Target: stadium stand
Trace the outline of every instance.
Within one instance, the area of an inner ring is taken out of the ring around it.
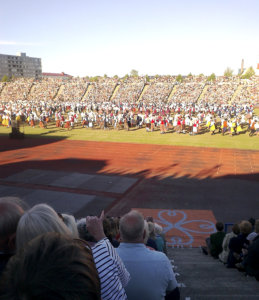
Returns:
[[[38,81],[33,81],[33,86],[28,96],[28,100],[39,101],[45,101],[54,100],[56,95],[57,95],[59,89],[62,82],[61,79],[45,78]]]
[[[115,88],[117,84],[117,80],[113,78],[109,79],[102,78],[104,79],[101,79],[97,82],[91,83],[92,87],[91,89],[84,99],[85,100],[88,102],[93,102],[97,101],[104,102],[109,102]]]
[[[141,77],[128,77],[126,78],[121,80],[119,83],[118,87],[117,92],[115,92],[112,99],[110,99],[116,103],[123,102],[136,103],[139,101],[140,97],[145,85],[145,78]]]
[[[1,95],[1,99],[8,99],[8,101],[10,101],[23,100],[27,98],[31,88],[33,81],[33,79],[28,79],[20,78],[16,80],[8,83],[8,85],[7,83],[1,92],[1,88],[0,86]]]
[[[107,129],[107,128],[124,129],[128,130],[133,127],[140,128],[144,126],[150,131],[161,129],[161,133],[168,131],[182,133],[198,134],[205,131],[209,131],[213,134],[223,131],[233,135],[252,131],[251,135],[259,134],[258,125],[258,117],[253,115],[253,109],[258,103],[259,79],[255,76],[250,80],[235,77],[227,78],[218,76],[214,82],[208,81],[206,76],[188,76],[183,78],[182,82],[177,82],[175,76],[135,77],[127,77],[121,79],[117,78],[99,77],[93,79],[85,78],[73,78],[64,80],[59,78],[44,78],[40,80],[24,79],[16,79],[1,85],[2,89],[0,94],[1,104],[0,113],[2,125],[10,126],[10,119],[26,120],[31,127],[38,126],[46,128],[48,122],[55,121],[57,125],[70,129],[76,126]],[[226,120],[228,125],[223,125]]]
[[[56,97],[55,96],[55,101],[66,101],[64,102],[70,101],[74,102],[81,101],[88,88],[89,82],[84,79],[78,78],[74,79],[72,79],[62,84]]]

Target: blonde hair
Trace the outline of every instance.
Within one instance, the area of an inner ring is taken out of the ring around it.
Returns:
[[[149,228],[148,223],[145,219],[144,221],[144,231],[145,233],[144,244],[146,244],[148,240],[149,236]]]
[[[63,214],[62,213],[63,220],[65,224],[71,232],[74,238],[78,238],[79,236],[77,226],[75,219],[73,215]]]
[[[159,225],[156,223],[154,223],[155,228],[154,229],[156,235],[161,235],[163,231],[163,228]]]
[[[151,239],[155,239],[155,226],[153,222],[148,222],[149,234],[149,236]]]
[[[16,245],[17,249],[23,248],[27,243],[36,237],[42,234],[50,232],[54,232],[62,234],[68,236],[72,236],[72,235],[68,228],[60,218],[55,211],[55,210],[46,204],[39,204],[36,205],[26,212],[23,215],[20,219],[18,224],[16,236]]]

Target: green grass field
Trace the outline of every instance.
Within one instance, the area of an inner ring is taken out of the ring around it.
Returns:
[[[162,135],[158,130],[154,132],[146,132],[145,128],[127,131],[123,130],[118,131],[116,130],[105,130],[85,128],[80,127],[70,130],[55,127],[54,122],[47,129],[43,129],[38,126],[32,129],[29,125],[21,126],[21,132],[24,132],[26,136],[36,138],[56,138],[74,140],[102,141],[107,142],[119,142],[132,143],[149,144],[172,145],[186,146],[207,147],[225,148],[242,149],[259,150],[259,136],[249,137],[248,133],[237,136],[226,135],[224,136],[217,134],[212,136],[210,133],[205,133],[200,135],[192,136],[188,134],[180,134],[168,132],[168,133]],[[11,128],[0,126],[0,135],[7,135],[11,132]]]

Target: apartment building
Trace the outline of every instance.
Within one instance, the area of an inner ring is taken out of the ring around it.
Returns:
[[[0,80],[5,75],[11,78],[12,76],[17,77],[23,77],[40,78],[42,74],[41,58],[37,58],[26,56],[26,53],[19,53],[16,55],[12,55],[0,54]]]

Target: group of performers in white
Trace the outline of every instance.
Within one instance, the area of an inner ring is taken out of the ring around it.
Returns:
[[[0,104],[0,124],[7,127],[11,126],[11,120],[14,119],[19,122],[26,122],[33,127],[38,126],[46,128],[55,122],[56,127],[66,128],[68,130],[78,127],[97,129],[122,129],[129,130],[132,128],[141,128],[145,127],[147,132],[151,132],[159,130],[161,134],[172,132],[195,135],[209,131],[213,135],[217,133],[235,135],[241,134],[248,131],[250,135],[259,135],[259,116],[253,115],[253,105],[249,103],[245,104],[223,105],[222,104],[194,103],[177,101],[169,104],[147,102],[132,103],[126,102],[122,103],[108,102],[65,102],[35,102],[24,100]]]

